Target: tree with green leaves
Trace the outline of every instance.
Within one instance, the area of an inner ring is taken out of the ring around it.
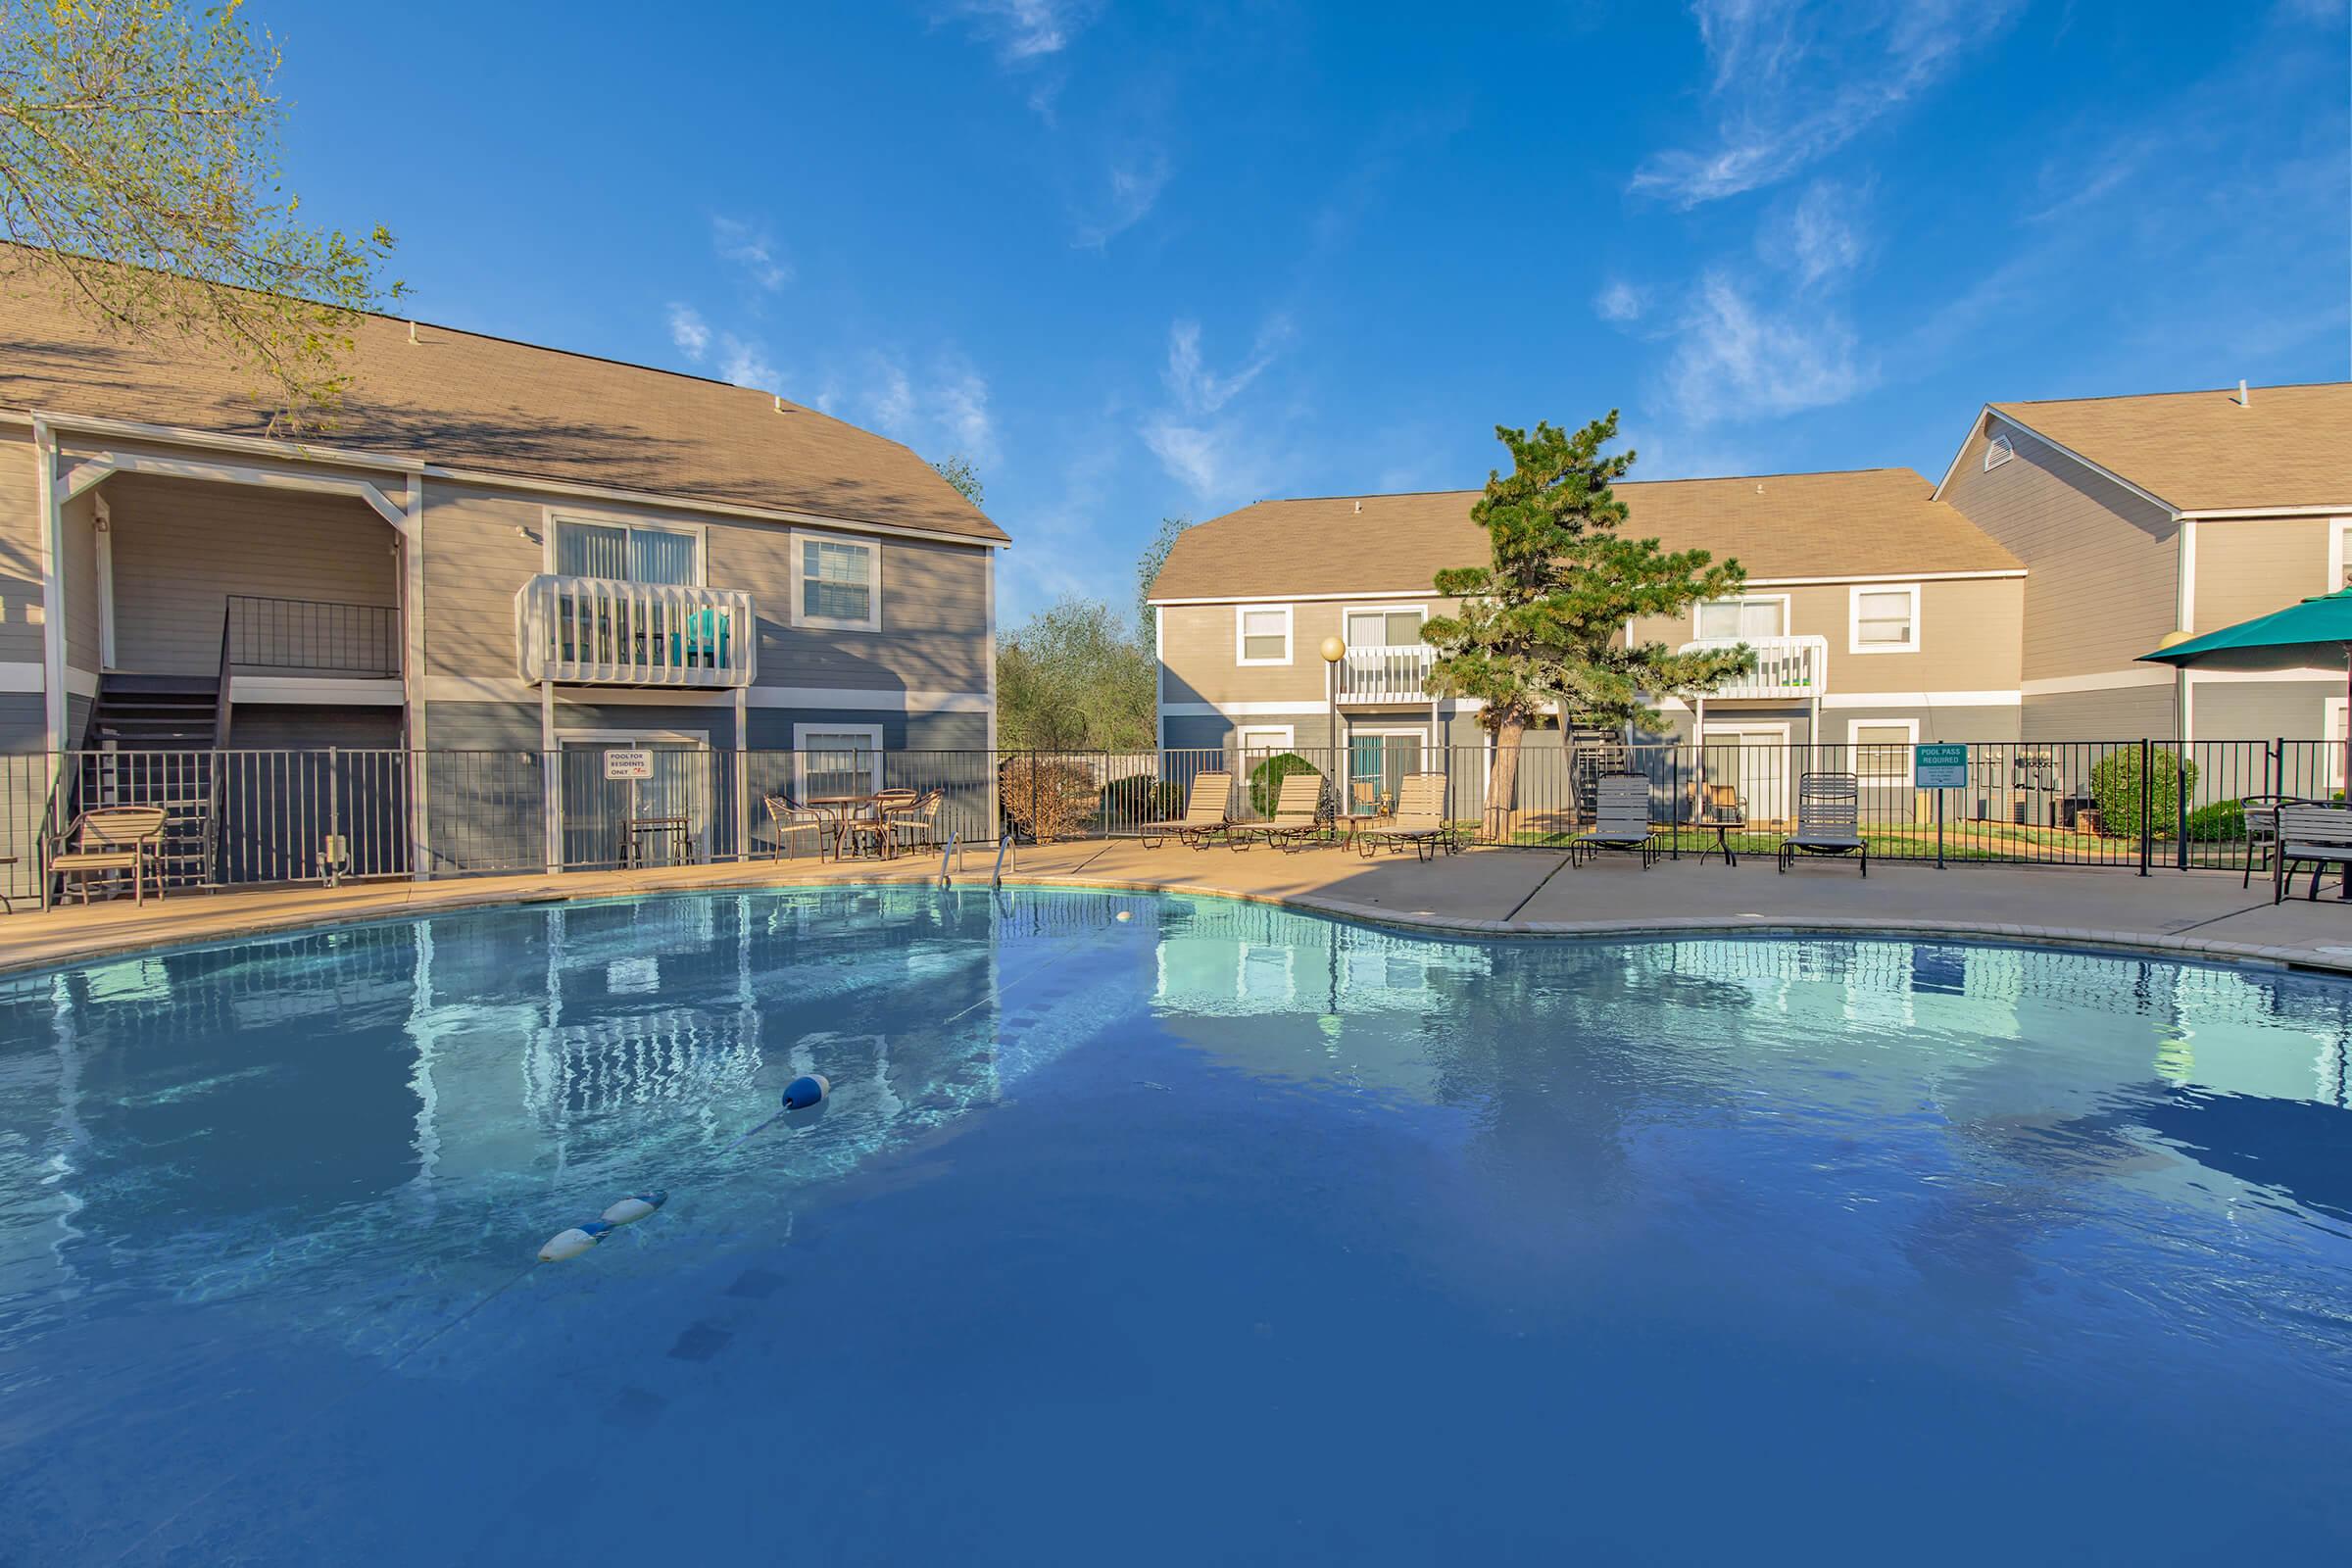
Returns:
[[[1745,576],[1736,560],[1715,564],[1706,550],[1666,552],[1655,539],[1630,539],[1619,533],[1628,512],[1610,487],[1629,470],[1637,455],[1602,450],[1617,436],[1618,415],[1615,411],[1573,433],[1540,421],[1534,433],[1498,425],[1495,432],[1514,460],[1510,474],[1494,471],[1470,514],[1490,536],[1491,563],[1439,571],[1435,591],[1460,602],[1454,613],[1428,619],[1422,636],[1437,649],[1430,681],[1434,695],[1479,700],[1481,722],[1495,739],[1487,802],[1490,834],[1503,833],[1514,797],[1523,734],[1556,704],[1563,714],[1585,721],[1660,723],[1651,702],[1660,696],[1696,694],[1753,666],[1753,652],[1744,648],[1683,654],[1629,638],[1629,623],[1639,617],[1678,616],[1693,603],[1736,593]]]
[[[1150,602],[1153,585],[1179,536],[1193,525],[1190,516],[1163,516],[1153,536],[1139,560],[1137,569],[1136,628],[1139,645],[1149,650],[1156,646],[1156,612]]]
[[[1068,598],[1041,611],[1004,637],[998,659],[999,744],[1009,749],[1132,751],[1151,749],[1155,743],[1156,670],[1149,651],[1139,645],[1109,607],[1100,601]]]
[[[269,91],[280,58],[272,41],[244,24],[238,0],[200,13],[175,0],[0,0],[0,232],[25,248],[0,253],[0,270],[42,274],[67,303],[110,329],[144,336],[168,330],[209,344],[252,376],[255,397],[274,409],[273,426],[326,427],[346,390],[357,314],[400,295],[403,285],[378,281],[394,241],[380,225],[364,238],[303,222],[297,197],[281,188],[277,145],[284,105]]]
[[[970,459],[960,454],[953,454],[948,457],[930,464],[934,470],[975,508],[983,506],[983,486],[975,466]]]

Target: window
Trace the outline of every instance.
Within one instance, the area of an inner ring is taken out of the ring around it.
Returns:
[[[1919,587],[1913,584],[1888,587],[1856,586],[1850,590],[1849,651],[1855,655],[1913,652],[1919,651]]]
[[[1239,729],[1236,740],[1237,749],[1246,760],[1246,765],[1251,765],[1269,756],[1289,751],[1294,746],[1294,728],[1290,726],[1246,726]]]
[[[797,798],[802,802],[839,796],[869,794],[881,789],[883,733],[880,725],[829,724],[797,724],[792,728]]]
[[[2347,541],[2352,538],[2352,519],[2338,517],[2332,520],[2329,527],[2328,568],[2324,591],[2333,593],[2352,586],[2352,549],[2347,549]]]
[[[879,550],[875,542],[851,537],[795,532],[792,538],[794,625],[852,630],[880,630]]]
[[[1788,601],[1784,598],[1742,598],[1702,603],[1694,608],[1694,628],[1697,639],[1751,642],[1787,635]]]
[[[1854,771],[1861,785],[1908,786],[1912,781],[1913,749],[1918,735],[1915,719],[1855,721],[1848,727]]]
[[[678,528],[558,517],[553,520],[555,547],[554,571],[559,574],[657,584],[694,585],[699,581],[697,534]]]
[[[1292,607],[1283,606],[1236,606],[1237,662],[1244,665],[1287,664],[1291,662]]]
[[[2005,434],[1996,434],[1987,442],[1984,456],[1983,466],[1986,472],[2008,462],[2015,455],[2011,438]]]
[[[1421,628],[1426,612],[1419,607],[1392,609],[1363,609],[1347,611],[1344,620],[1344,637],[1348,649],[1411,648],[1421,646]]]

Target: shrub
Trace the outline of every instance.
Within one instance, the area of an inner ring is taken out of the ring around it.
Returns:
[[[1102,806],[1111,820],[1124,823],[1141,823],[1165,821],[1180,817],[1185,808],[1185,792],[1183,786],[1173,781],[1161,781],[1145,773],[1112,780],[1102,792]]]
[[[2090,775],[2090,792],[2097,810],[2101,833],[2115,837],[2136,837],[2139,831],[2141,807],[2140,751],[2135,746],[2116,749],[2094,765]],[[2169,839],[2175,836],[2180,791],[2183,784],[2192,789],[2197,775],[2194,762],[2182,762],[2169,747],[2151,751],[2152,777],[2148,782],[2149,826],[2154,839]]]
[[[1276,809],[1282,779],[1295,774],[1311,773],[1320,776],[1320,770],[1300,756],[1288,752],[1268,757],[1252,768],[1249,775],[1249,784],[1253,810],[1258,817],[1270,817]]]
[[[1025,833],[1034,843],[1047,844],[1072,835],[1092,820],[1099,800],[1092,768],[1054,757],[1018,756],[1006,760],[999,768],[1000,808],[1017,832]]]
[[[2187,836],[2193,842],[2241,842],[2245,836],[2244,807],[2237,801],[2221,801],[2192,810],[2187,817]]]

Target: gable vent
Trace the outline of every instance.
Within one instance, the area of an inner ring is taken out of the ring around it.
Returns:
[[[1983,467],[1987,471],[2009,461],[2014,455],[2013,443],[2007,434],[1997,434],[1988,441],[1984,458]]]

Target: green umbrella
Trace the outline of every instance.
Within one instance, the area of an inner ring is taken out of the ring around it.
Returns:
[[[2256,670],[2346,661],[2348,702],[2352,702],[2352,587],[2330,594],[2307,598],[2290,607],[2139,656],[2139,661],[2188,666]],[[2352,722],[2346,724],[2346,777],[2352,780]]]

